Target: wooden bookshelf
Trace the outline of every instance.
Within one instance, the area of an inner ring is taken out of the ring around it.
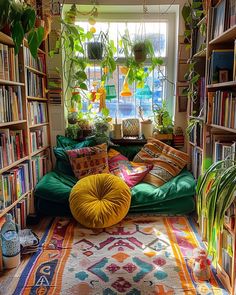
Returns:
[[[31,129],[35,128],[49,125],[49,122],[45,122],[45,123],[36,124],[31,126],[30,124],[29,128]]]
[[[0,211],[0,218],[2,217],[7,213],[14,207],[23,199],[28,196],[28,194],[31,192],[29,191],[25,193],[21,196],[14,202],[9,206],[2,211]]]
[[[46,73],[39,71],[36,69],[27,65],[25,65],[25,68],[36,74],[43,76],[45,76],[46,78]]]
[[[231,28],[229,28],[229,29],[219,36],[215,38],[209,42],[209,45],[212,45],[217,44],[231,42],[234,38],[235,40],[236,32],[236,25],[235,25]]]
[[[27,96],[28,101],[29,100],[36,101],[48,101],[48,99],[46,98],[37,97]]]
[[[230,24],[229,20],[224,22],[223,26],[216,27],[212,27],[212,7],[216,5],[219,1],[210,0],[208,9],[207,16],[199,21],[198,26],[205,22],[209,22],[207,26],[206,47],[203,52],[198,52],[193,56],[196,68],[201,69],[205,66],[205,70],[203,110],[204,114],[201,119],[190,114],[188,115],[189,120],[201,121],[203,138],[202,146],[198,146],[195,142],[189,142],[191,156],[193,150],[201,153],[202,157],[201,168],[201,174],[215,161],[226,158],[228,153],[224,154],[224,150],[230,149],[236,140],[236,130],[234,116],[236,108],[236,98],[235,94],[236,85],[236,81],[232,81],[231,72],[236,61],[234,59],[231,66],[231,56],[227,61],[229,69],[218,62],[226,59],[218,57],[217,52],[224,52],[225,49],[231,49],[235,48],[236,29],[236,24],[221,33],[221,28],[226,28]],[[235,261],[236,255],[236,224],[233,229],[224,223],[225,236],[221,233],[216,239],[218,256],[217,259],[217,274],[230,294],[236,294],[236,265]],[[207,244],[206,237],[207,219],[199,215],[199,227],[202,238]],[[225,238],[232,237],[232,257],[229,250],[225,246]],[[220,74],[219,69],[228,71],[228,77],[231,81],[220,79]],[[232,258],[232,263],[229,270],[226,261],[227,255]],[[191,169],[196,170],[194,160]],[[226,82],[218,82],[213,84],[211,81],[228,81]],[[214,8],[214,13],[213,17],[215,17],[217,8]],[[212,36],[219,34],[220,35],[211,40]],[[226,5],[226,11],[229,9]],[[215,58],[217,54],[218,60]],[[197,133],[197,137],[201,136]],[[227,20],[228,11],[226,17]],[[236,58],[236,52],[234,54]]]
[[[207,88],[210,89],[219,88],[223,88],[236,87],[236,81],[230,81],[228,82],[220,83],[210,84],[212,85],[207,85]]]
[[[27,76],[27,70],[37,75],[42,79],[44,79],[44,85],[47,86],[46,80],[47,74],[27,65],[25,60],[28,44],[25,39],[23,46],[21,46],[18,56],[14,56],[14,58],[18,58],[18,62],[19,66],[17,70],[17,81],[6,79],[0,79],[0,87],[4,86],[8,86],[9,89],[17,89],[13,91],[20,91],[22,107],[22,119],[8,122],[5,122],[8,120],[3,120],[3,123],[0,123],[0,129],[11,130],[21,130],[24,137],[25,156],[14,162],[0,169],[0,186],[2,186],[3,177],[7,178],[9,174],[8,171],[16,171],[22,167],[28,167],[29,171],[29,178],[33,175],[32,171],[33,167],[32,164],[35,156],[44,157],[45,155],[49,155],[49,161],[51,161],[50,148],[50,126],[48,120],[44,123],[36,124],[30,127],[28,104],[31,101],[46,103],[47,118],[49,118],[48,113],[48,100],[46,96],[46,89],[42,89],[42,97],[27,96],[28,83]],[[48,144],[44,147],[37,150],[38,151],[31,152],[32,148],[31,147],[30,132],[35,129],[43,129],[46,134]],[[30,189],[10,205],[0,210],[0,218],[9,212],[13,212],[18,203],[27,198],[28,203],[30,200],[29,195],[33,194],[34,187],[32,187],[33,179],[31,178]],[[0,31],[0,43],[4,45],[4,48],[11,48],[6,52],[11,52],[14,45],[12,38]],[[43,67],[46,68],[45,62],[46,57],[45,44],[37,52],[45,57],[42,59]],[[16,73],[12,73],[8,75],[5,74],[6,67],[3,63],[3,69],[1,69],[4,77],[10,76],[14,76]],[[0,195],[0,209],[1,207],[1,200],[4,195]],[[11,72],[11,67],[9,63],[8,71]],[[19,158],[19,154],[12,159]],[[10,156],[7,162],[10,162]],[[20,93],[16,92],[17,96]],[[3,193],[2,187],[0,190]]]
[[[5,85],[20,86],[25,86],[25,84],[20,82],[18,82],[7,80],[1,80],[0,78],[0,85]]]
[[[7,166],[2,168],[1,170],[0,168],[0,174],[1,174],[11,169],[12,168],[14,168],[16,166],[29,159],[29,156],[25,156],[27,157],[24,157],[19,160],[14,162]]]
[[[10,122],[0,123],[0,128],[5,127],[12,125],[16,125],[23,124],[27,122],[27,120],[20,120],[18,121],[12,121]]]

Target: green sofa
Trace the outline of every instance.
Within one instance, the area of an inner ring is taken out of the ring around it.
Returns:
[[[94,145],[95,143],[93,139],[91,139],[78,143],[62,136],[57,136],[57,147],[54,148],[54,152],[56,159],[55,169],[47,174],[40,180],[35,189],[35,195],[38,214],[54,216],[62,216],[70,214],[69,204],[68,199],[72,188],[78,180],[74,175],[70,165],[69,160],[65,151],[71,149]],[[138,213],[153,212],[161,214],[168,214],[172,215],[179,214],[187,214],[193,211],[195,206],[193,197],[195,193],[195,181],[191,173],[184,169],[180,174],[164,185],[158,188],[152,185],[145,183],[140,183],[132,188],[132,195],[131,206],[129,211]],[[119,146],[112,147],[123,154],[131,160],[142,147],[143,146],[127,146],[123,147]]]

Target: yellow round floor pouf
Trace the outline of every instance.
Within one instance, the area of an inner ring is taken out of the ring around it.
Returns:
[[[97,175],[92,175],[79,180],[73,188],[70,194],[69,201],[70,207],[72,214],[77,221],[88,228],[105,228],[114,225],[123,219],[126,215],[130,207],[131,199],[131,193],[130,189],[126,183],[118,177],[112,174],[95,174]]]

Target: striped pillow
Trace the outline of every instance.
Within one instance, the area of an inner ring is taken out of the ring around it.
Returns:
[[[151,171],[147,174],[143,180],[145,182],[152,184],[156,186],[160,186],[167,182],[172,178],[179,174],[183,168],[188,164],[189,158],[188,154],[175,149],[172,147],[158,140],[153,138],[149,138],[147,143],[142,149],[135,157],[133,161],[136,162],[142,162],[149,163],[154,165]]]

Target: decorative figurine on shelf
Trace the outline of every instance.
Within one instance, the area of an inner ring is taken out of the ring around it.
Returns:
[[[210,265],[211,265],[211,261],[208,259],[206,250],[202,248],[195,248],[193,252],[194,261],[193,264],[193,274],[195,278],[202,281],[207,280],[209,280],[211,276]]]
[[[2,245],[2,252],[4,268],[7,269],[13,268],[18,266],[20,262],[20,243],[18,231],[18,226],[13,222],[11,214],[6,214],[6,220],[2,227],[0,234]]]

